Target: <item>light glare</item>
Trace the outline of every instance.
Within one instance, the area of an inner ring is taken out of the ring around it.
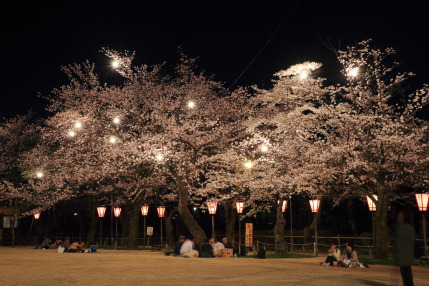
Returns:
[[[253,163],[250,161],[246,161],[244,164],[245,167],[249,169],[253,167]]]
[[[73,137],[77,134],[73,131],[69,131],[68,134],[69,137]]]
[[[268,146],[264,145],[261,146],[261,151],[263,152],[267,152],[268,150]]]
[[[83,126],[82,125],[80,122],[76,122],[74,126],[76,126],[74,127],[79,129]]]
[[[356,68],[349,68],[347,71],[347,75],[350,77],[355,77],[357,76],[359,72],[359,68],[355,67]]]
[[[189,108],[194,108],[195,106],[195,102],[193,101],[189,101],[187,105],[188,105]]]
[[[112,67],[116,69],[117,68],[119,67],[119,61],[115,60],[114,61],[113,60],[111,64],[112,66]]]
[[[157,161],[162,161],[164,159],[163,155],[159,154],[157,154],[155,158],[156,158]]]
[[[120,123],[120,119],[117,117],[116,116],[113,120],[114,125],[115,124],[119,124]]]
[[[300,78],[302,79],[306,79],[308,77],[308,73],[304,71],[300,73]]]
[[[113,136],[112,135],[109,139],[109,142],[113,144],[117,142],[117,139]]]
[[[37,178],[41,178],[45,175],[41,172],[37,172],[36,175]]]

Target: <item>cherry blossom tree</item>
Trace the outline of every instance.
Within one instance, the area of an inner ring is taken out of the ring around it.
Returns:
[[[429,128],[428,122],[418,118],[419,112],[429,103],[428,85],[411,93],[404,89],[404,83],[413,74],[394,71],[398,64],[393,57],[395,53],[391,48],[382,50],[373,48],[369,39],[338,53],[338,59],[343,67],[343,74],[347,80],[346,83],[330,88],[329,101],[320,109],[319,118],[324,124],[317,129],[320,139],[316,142],[323,150],[319,155],[320,167],[332,175],[331,181],[335,183],[342,196],[346,196],[352,193],[358,193],[369,196],[376,205],[375,222],[375,255],[379,258],[386,258],[388,247],[387,216],[388,202],[402,185],[417,189],[427,188],[429,159],[427,155]]]

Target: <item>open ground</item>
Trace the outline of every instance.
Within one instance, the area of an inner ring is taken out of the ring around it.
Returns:
[[[372,265],[367,269],[350,269],[318,266],[323,257],[315,258],[264,259],[244,258],[180,258],[169,256],[165,256],[160,252],[143,251],[103,250],[97,253],[58,253],[54,250],[47,250],[33,249],[29,247],[0,247],[0,285],[149,285],[349,285],[402,285],[398,268],[391,266]],[[415,285],[429,285],[429,267],[413,267]]]

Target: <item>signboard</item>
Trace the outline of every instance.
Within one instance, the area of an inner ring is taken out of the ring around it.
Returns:
[[[148,236],[152,236],[153,234],[153,227],[147,227],[147,234]]]
[[[245,246],[248,247],[252,247],[253,245],[253,223],[246,223],[245,232]]]

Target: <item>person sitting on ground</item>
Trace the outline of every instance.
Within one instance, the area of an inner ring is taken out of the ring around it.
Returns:
[[[61,246],[64,247],[65,251],[67,251],[70,246],[70,242],[69,237],[66,237],[65,241],[61,243]]]
[[[220,249],[224,249],[225,247],[222,243],[218,242],[215,238],[211,238],[210,241],[210,243],[213,249],[213,253],[215,256],[219,254],[218,253]]]
[[[353,249],[353,244],[351,243],[347,243],[346,246],[346,251],[343,257],[341,265],[344,267],[354,268],[361,267],[360,262],[359,264],[357,252]]]
[[[229,242],[227,237],[223,237],[222,239],[222,243],[224,246],[224,248],[232,249],[233,247],[231,243]]]
[[[324,262],[321,263],[321,265],[326,266],[331,265],[329,266],[333,266],[335,261],[336,262],[337,262],[341,260],[341,251],[336,247],[335,243],[332,243],[328,252],[328,255]]]
[[[50,249],[52,241],[50,240],[52,239],[46,238],[45,239],[42,243],[41,246],[42,249]]]
[[[73,242],[69,247],[67,251],[68,252],[82,252],[84,249],[84,245],[85,245],[83,241],[80,245],[78,242]]]
[[[62,241],[60,240],[56,240],[51,246],[50,248],[52,249],[56,249],[61,245]]]
[[[174,252],[176,256],[180,256],[180,250],[182,246],[186,239],[187,238],[183,235],[182,234],[179,238],[178,242],[176,244]]]
[[[180,256],[183,257],[189,258],[192,257],[198,257],[198,253],[199,254],[197,250],[193,249],[193,243],[191,240],[187,239],[183,244],[180,249]]]
[[[200,257],[213,257],[213,248],[211,244],[210,244],[208,239],[205,239],[205,243],[201,246],[201,250],[199,256]]]

